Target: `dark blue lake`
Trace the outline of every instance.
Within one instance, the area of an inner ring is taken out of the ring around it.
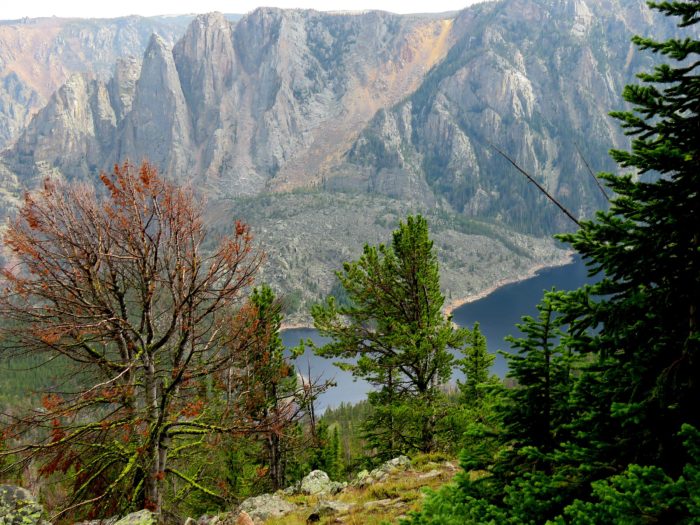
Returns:
[[[569,265],[541,270],[532,278],[516,283],[503,286],[484,298],[462,306],[453,311],[453,320],[460,326],[472,327],[475,322],[479,322],[481,330],[487,339],[489,351],[510,350],[504,339],[508,335],[520,336],[515,326],[523,315],[536,315],[536,304],[541,300],[544,291],[555,287],[560,290],[572,290],[589,281],[585,266],[579,259]],[[342,402],[356,402],[365,398],[370,385],[363,381],[354,381],[351,375],[335,367],[331,361],[314,355],[308,351],[297,360],[297,366],[304,375],[308,375],[309,369],[312,377],[335,381],[338,386],[330,389],[319,398],[317,406],[320,413],[328,406],[335,406]],[[323,344],[323,339],[313,329],[293,329],[282,332],[282,339],[287,347],[297,345],[301,339],[311,339],[317,344]],[[503,378],[506,372],[505,359],[499,354],[493,371]]]

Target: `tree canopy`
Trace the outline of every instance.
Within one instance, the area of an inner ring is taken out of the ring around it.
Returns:
[[[341,366],[376,386],[378,390],[369,395],[377,417],[369,423],[376,443],[383,442],[388,454],[408,450],[430,451],[434,446],[435,402],[439,385],[450,378],[454,359],[449,349],[459,349],[468,343],[469,330],[454,328],[450,318],[442,313],[444,298],[440,290],[438,263],[428,231],[427,221],[422,216],[408,217],[393,234],[392,245],[365,246],[362,255],[357,261],[345,263],[342,271],[337,276],[347,295],[348,302],[339,306],[333,297],[312,309],[315,327],[321,335],[332,338],[331,342],[315,350],[321,356],[355,359]]]
[[[249,318],[254,309],[242,307],[262,257],[255,251],[248,226],[236,221],[231,236],[223,236],[205,250],[206,230],[199,203],[190,191],[165,182],[151,165],[144,163],[138,168],[125,164],[102,176],[104,193],[85,185],[46,181],[41,191],[27,195],[18,218],[10,224],[4,239],[13,257],[3,272],[2,313],[5,323],[3,352],[29,352],[42,355],[48,363],[61,360],[71,366],[72,376],[65,384],[55,386],[43,396],[43,408],[14,420],[4,435],[19,445],[8,450],[24,462],[39,460],[42,474],[61,472],[71,479],[72,491],[62,510],[67,513],[88,505],[101,515],[145,507],[160,511],[167,482],[171,488],[180,484],[215,496],[215,492],[181,469],[190,451],[204,445],[212,434],[246,429],[247,421],[233,413],[215,414],[217,390],[222,392],[227,372],[240,369],[241,355],[255,345],[255,325]],[[234,351],[225,342],[235,340]]]

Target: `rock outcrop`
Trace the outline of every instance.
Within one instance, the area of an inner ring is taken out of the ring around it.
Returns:
[[[340,501],[329,501],[323,500],[316,505],[307,518],[307,523],[319,522],[322,518],[339,514],[344,514],[349,512],[353,508],[353,504]]]
[[[242,502],[236,510],[232,514],[234,524],[241,514],[245,513],[254,521],[264,521],[270,518],[279,518],[294,511],[298,508],[291,503],[274,494],[265,494],[248,498]]]
[[[55,96],[29,127],[33,130],[47,130],[57,115],[77,114],[68,107],[82,108],[75,133],[56,136],[29,130],[20,140],[20,144],[5,155],[11,170],[24,175],[43,175],[43,162],[68,177],[111,166],[113,162],[129,158],[138,162],[145,156],[176,179],[190,181],[196,175],[198,185],[217,195],[256,194],[268,188],[280,189],[318,184],[323,167],[338,158],[378,109],[393,104],[418,87],[424,73],[445,55],[451,43],[451,21],[374,12],[362,14],[330,14],[301,10],[259,9],[234,24],[218,13],[198,16],[173,49],[165,39],[151,37],[136,83],[132,77],[137,68],[120,66],[106,87],[101,80],[68,99]],[[61,148],[68,150],[67,160],[48,154]],[[104,125],[91,125],[98,111],[108,122]],[[107,108],[103,103],[102,92],[112,94]],[[82,139],[87,134],[93,142]]]
[[[158,33],[171,44],[181,36],[192,17],[145,17],[132,16],[123,18],[92,20],[49,18],[4,21],[0,26],[0,149],[14,142],[38,110],[48,102],[52,94],[72,76],[79,73],[90,73],[95,78],[107,79],[111,74],[116,60],[120,57],[134,56],[141,57],[152,33]]]
[[[314,470],[304,477],[302,480],[300,488],[300,493],[310,495],[325,493],[330,491],[331,481],[328,475],[324,472],[320,470]]]
[[[11,485],[0,485],[0,525],[50,525],[42,519],[43,511],[43,507],[38,503],[30,492],[23,488]]]
[[[157,516],[152,512],[145,509],[140,511],[132,513],[118,519],[113,525],[157,525],[158,521]]]
[[[605,200],[588,171],[586,161],[596,170],[616,169],[606,152],[610,147],[624,147],[627,142],[618,124],[607,113],[623,106],[620,95],[625,84],[634,81],[634,73],[651,66],[650,54],[640,54],[629,41],[634,33],[661,36],[671,31],[671,24],[660,15],[652,17],[642,1],[603,0],[568,0],[552,3],[539,0],[508,0],[473,6],[460,13],[453,25],[461,36],[444,61],[428,73],[420,88],[399,104],[378,114],[353,144],[343,162],[335,166],[327,184],[340,188],[365,187],[370,191],[404,199],[412,197],[430,202],[447,202],[455,211],[470,217],[486,217],[521,228],[530,227],[542,233],[567,227],[566,218],[546,203],[545,198],[496,151],[496,146],[529,172],[577,216],[586,216],[605,205]]]
[[[373,193],[441,208],[470,217],[486,218],[542,234],[563,227],[560,217],[491,145],[500,148],[529,171],[578,216],[604,205],[604,199],[587,171],[586,160],[596,169],[607,168],[607,148],[624,145],[626,140],[607,112],[620,105],[620,92],[642,65],[651,65],[627,42],[634,32],[665,35],[674,29],[666,19],[652,17],[641,0],[565,0],[554,4],[536,0],[505,0],[469,7],[453,18],[398,15],[380,12],[344,14],[260,8],[234,24],[218,13],[198,16],[173,48],[165,38],[150,37],[141,68],[136,61],[120,62],[109,81],[85,76],[72,77],[34,118],[14,147],[3,154],[6,167],[28,187],[38,178],[57,173],[70,178],[96,174],[127,158],[137,163],[145,156],[176,180],[193,184],[215,198],[258,194],[301,187]],[[33,96],[8,75],[6,84],[24,102]]]
[[[383,521],[394,523],[418,508],[423,499],[425,488],[435,489],[452,479],[457,469],[455,465],[449,462],[438,463],[424,459],[413,465],[404,455],[386,462],[372,471],[372,483],[365,486],[350,485],[345,487],[337,494],[315,492],[311,494],[298,491],[279,493],[280,498],[288,498],[295,503],[294,507],[274,522],[279,523],[365,523],[377,520],[377,514],[381,514]],[[232,525],[243,513],[238,514],[235,510],[224,518],[222,525]],[[315,471],[306,476],[307,482],[313,479],[325,482],[326,478],[321,471]],[[252,521],[257,525],[264,524],[266,519],[250,515]],[[208,521],[208,525],[214,525],[214,521]],[[366,478],[370,478],[370,473],[366,472]]]
[[[363,470],[359,472],[351,483],[351,486],[358,487],[365,487],[380,482],[385,481],[391,474],[405,470],[410,467],[411,463],[409,458],[402,455],[387,461],[371,471]]]

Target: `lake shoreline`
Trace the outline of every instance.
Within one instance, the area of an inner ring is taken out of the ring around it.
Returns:
[[[545,264],[537,264],[527,269],[526,272],[515,277],[501,279],[492,285],[481,291],[463,298],[454,299],[449,302],[443,307],[443,311],[446,315],[450,315],[458,308],[462,306],[482,299],[490,295],[505,286],[522,282],[535,277],[537,273],[543,270],[565,266],[573,263],[575,252],[569,250],[565,257],[554,262]]]
[[[538,264],[530,267],[523,273],[514,277],[501,279],[492,285],[477,293],[461,298],[454,299],[450,301],[443,307],[443,311],[446,315],[450,315],[458,308],[462,306],[482,299],[490,295],[500,288],[525,281],[536,276],[537,273],[543,270],[565,266],[574,262],[574,258],[575,252],[569,250],[563,258],[544,264]],[[312,324],[301,322],[293,322],[291,323],[283,322],[280,329],[283,331],[301,329],[314,329]]]

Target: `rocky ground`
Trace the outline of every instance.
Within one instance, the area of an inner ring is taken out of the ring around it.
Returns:
[[[364,244],[376,245],[391,242],[392,231],[410,214],[420,213],[427,219],[440,266],[441,285],[447,304],[457,305],[497,286],[531,276],[534,270],[546,266],[556,266],[570,262],[570,254],[563,245],[550,238],[524,235],[495,224],[462,217],[457,214],[418,203],[374,195],[318,191],[266,195],[248,199],[210,203],[211,228],[217,233],[228,232],[232,219],[239,218],[250,224],[258,244],[267,256],[257,282],[268,282],[288,305],[285,321],[290,326],[311,326],[310,307],[323,299],[339,284],[334,272],[342,268],[342,263],[360,258]]]
[[[412,461],[403,455],[385,463],[370,472],[365,470],[358,473],[350,483],[331,481],[325,472],[317,470],[310,473],[300,482],[274,494],[265,494],[247,499],[230,512],[187,519],[183,525],[299,525],[312,523],[325,524],[370,525],[384,523],[395,523],[410,512],[419,508],[424,495],[424,489],[434,489],[450,481],[458,469],[456,462],[437,458],[421,457]],[[0,490],[0,525],[51,525],[42,518],[42,508],[28,491],[19,487],[1,485]],[[76,525],[156,525],[156,516],[146,510],[101,521],[84,522]]]

